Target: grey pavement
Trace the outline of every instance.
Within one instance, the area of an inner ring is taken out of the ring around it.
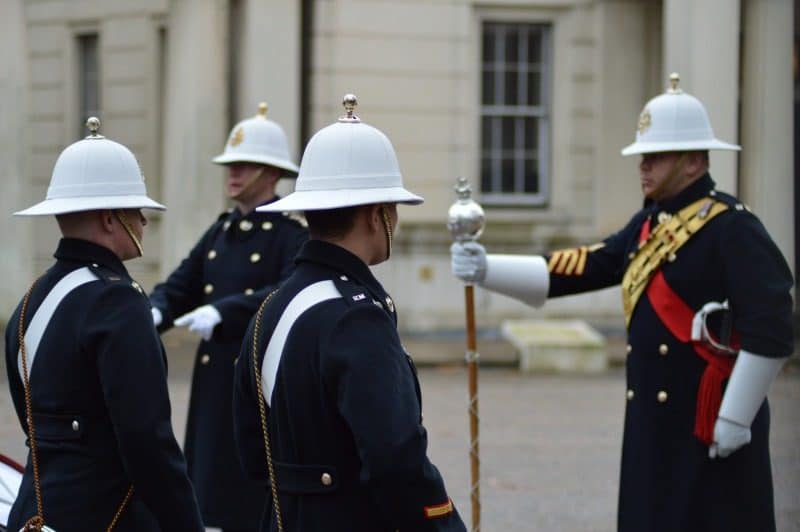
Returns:
[[[501,342],[479,342],[479,351],[486,351],[499,366],[481,368],[479,382],[482,531],[508,531],[609,532],[614,530],[625,391],[624,371],[616,365],[606,372],[594,376],[522,374],[506,365],[515,357]],[[408,339],[406,344],[414,357],[424,365],[420,370],[423,398],[424,422],[430,437],[430,457],[442,472],[452,498],[469,528],[470,514],[466,369],[458,362],[462,348],[457,340],[439,341]],[[778,531],[800,531],[800,364],[794,363],[782,372],[771,392],[772,422],[771,439]],[[169,382],[176,436],[182,441],[185,424],[194,340],[178,330],[163,336],[170,360]],[[4,374],[0,380],[0,451],[21,462],[26,456],[22,433],[14,414]]]

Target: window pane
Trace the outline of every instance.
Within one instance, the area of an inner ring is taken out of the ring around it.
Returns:
[[[492,25],[487,25],[484,32],[483,37],[483,51],[482,55],[484,63],[489,63],[495,61],[495,34],[493,30]]]
[[[491,105],[495,103],[494,82],[495,71],[484,69],[482,77],[482,103],[485,105]]]
[[[528,42],[528,62],[532,64],[538,64],[542,62],[541,32],[538,28],[532,27],[530,30]]]
[[[514,187],[514,163],[513,159],[509,158],[504,158],[502,165],[502,193],[511,193],[515,192]]]
[[[505,39],[505,59],[506,63],[517,63],[519,56],[519,39],[518,30],[512,27],[507,27]]]
[[[502,117],[502,149],[505,151],[512,151],[515,146],[515,139],[514,118],[510,117]]]
[[[98,34],[93,34],[78,36],[79,86],[79,126],[80,136],[85,136],[85,121],[91,116],[98,116],[100,112],[99,63],[98,56]]]
[[[541,74],[538,72],[530,72],[527,74],[528,84],[528,95],[527,104],[530,105],[537,106],[541,105]]]
[[[492,191],[491,168],[491,159],[488,157],[482,157],[481,162],[481,191],[487,192]]]
[[[491,117],[483,116],[481,120],[481,143],[482,149],[484,153],[492,148],[492,132],[491,125],[492,119]]]
[[[507,71],[505,74],[505,85],[504,92],[505,94],[504,105],[519,105],[517,94],[518,90],[517,83],[518,85],[518,73],[515,71]]]
[[[538,150],[539,139],[538,138],[538,119],[533,117],[529,118],[525,118],[525,141],[524,145],[526,152],[529,152]]]
[[[534,158],[525,158],[525,181],[524,186],[525,188],[524,193],[538,193],[540,189],[539,184],[538,164],[538,160]]]

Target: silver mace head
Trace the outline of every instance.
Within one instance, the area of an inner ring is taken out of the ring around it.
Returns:
[[[454,240],[458,242],[476,241],[481,235],[485,226],[485,215],[481,206],[471,198],[471,189],[468,180],[464,177],[458,177],[455,189],[458,195],[457,201],[449,208],[447,226]]]

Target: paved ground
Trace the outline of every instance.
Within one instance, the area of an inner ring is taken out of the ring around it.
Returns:
[[[479,381],[481,425],[483,531],[504,531],[609,532],[614,530],[624,395],[624,374],[618,366],[598,376],[523,375],[508,367],[482,368]],[[425,424],[430,434],[430,455],[442,471],[455,504],[468,523],[470,512],[469,500],[468,431],[465,369],[457,365],[424,367],[419,371],[423,390]],[[773,407],[772,449],[778,531],[800,531],[800,364],[796,363],[782,372],[770,396]],[[170,356],[170,384],[176,432],[182,441],[189,387],[192,344],[184,336],[171,332],[164,337]],[[4,374],[0,376],[0,450],[22,462],[26,456],[22,435],[12,409]],[[439,360],[441,352],[461,352],[457,342],[440,343],[408,341],[411,351],[421,360]],[[479,350],[503,352],[501,344],[480,346]],[[514,358],[506,354],[496,360]]]

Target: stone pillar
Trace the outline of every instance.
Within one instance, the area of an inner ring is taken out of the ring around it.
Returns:
[[[794,184],[793,154],[794,150],[793,127],[793,92],[792,67],[793,3],[789,0],[744,0],[743,86],[742,91],[742,134],[741,197],[758,215],[794,270],[793,190]]]
[[[222,152],[227,137],[226,110],[226,49],[228,2],[224,0],[170,0],[169,6],[168,46],[163,176],[164,202],[168,209],[163,217],[161,277],[173,269],[224,207],[223,169],[211,162],[212,157]]]
[[[11,313],[35,274],[33,270],[33,248],[32,243],[33,223],[31,219],[12,217],[12,213],[45,198],[33,198],[30,193],[27,158],[29,148],[28,105],[28,48],[26,42],[26,31],[27,27],[22,0],[9,0],[3,3],[3,15],[0,19],[0,49],[14,52],[0,54],[0,114],[3,118],[3,126],[0,130],[0,180],[2,187],[0,198],[0,233],[6,236],[3,251],[0,255],[0,277],[3,281],[0,285],[0,322],[5,322]]]
[[[700,99],[706,107],[716,136],[725,142],[738,143],[738,111],[740,0],[664,0],[663,90],[667,87],[669,72],[678,72],[681,76],[681,85],[684,90]],[[721,190],[737,194],[737,152],[711,151],[711,174]]]
[[[243,33],[240,68],[237,120],[256,114],[258,101],[266,101],[269,105],[268,117],[281,125],[286,132],[289,141],[290,153],[298,159],[302,148],[298,144],[300,121],[300,69],[301,65],[300,50],[301,41],[300,30],[301,0],[247,0],[241,20]]]
[[[604,192],[598,194],[595,202],[597,213],[597,228],[599,235],[605,235],[617,230],[627,222],[631,214],[640,208],[642,199],[638,176],[639,156],[622,157],[620,150],[635,140],[636,126],[639,114],[645,103],[654,95],[651,77],[661,74],[649,73],[651,65],[660,62],[660,42],[652,42],[650,29],[660,25],[660,15],[650,3],[632,0],[621,2],[605,2],[598,4],[598,23],[601,30],[598,49],[600,64],[598,80],[598,114],[597,155],[598,165],[596,190]]]
[[[237,120],[256,114],[258,101],[266,101],[269,106],[268,117],[282,126],[288,138],[290,155],[299,166],[303,146],[299,146],[300,118],[301,37],[300,32],[301,0],[247,0],[243,6],[241,50],[242,56],[239,61],[238,99]],[[277,192],[284,196],[293,189],[294,180],[284,179],[279,181]]]

